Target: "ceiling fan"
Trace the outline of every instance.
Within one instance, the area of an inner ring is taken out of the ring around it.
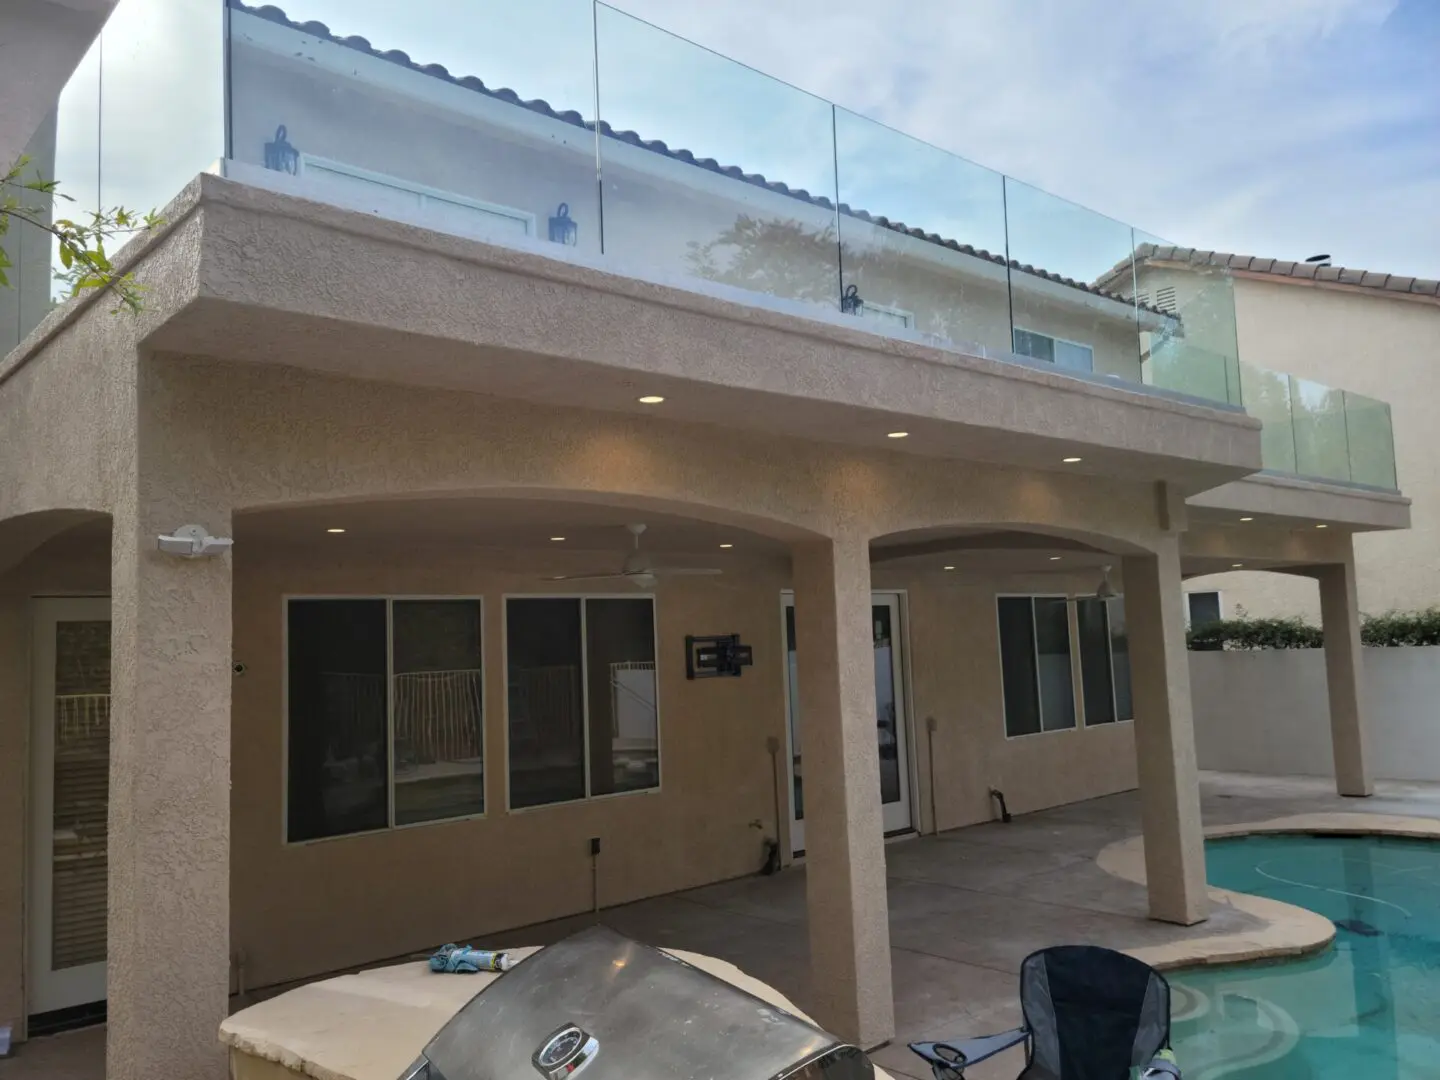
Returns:
[[[593,581],[619,579],[628,580],[638,588],[652,588],[659,577],[711,576],[720,575],[723,571],[718,568],[662,567],[654,565],[646,554],[641,551],[641,538],[647,526],[638,522],[625,526],[633,538],[633,549],[627,557],[619,570],[603,572],[551,576],[543,579],[549,581]]]
[[[1087,593],[1073,593],[1069,595],[1068,599],[1076,600],[1081,599],[1094,599],[1104,601],[1114,599],[1119,595],[1110,581],[1111,565],[1103,565],[1101,573],[1101,579],[1094,591]]]

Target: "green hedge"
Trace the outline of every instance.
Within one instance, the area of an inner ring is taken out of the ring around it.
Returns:
[[[1238,618],[1207,623],[1191,629],[1187,635],[1188,648],[1197,651],[1243,651],[1277,649],[1306,649],[1323,647],[1323,631],[1298,617],[1282,618],[1251,618],[1241,611]],[[1362,645],[1374,647],[1423,646],[1440,645],[1440,604],[1421,611],[1403,612],[1393,611],[1377,616],[1362,616],[1361,637]]]
[[[1236,651],[1320,648],[1323,644],[1323,636],[1320,629],[1309,624],[1299,617],[1281,618],[1250,618],[1242,613],[1240,617],[1206,623],[1191,629],[1187,635],[1188,648],[1197,651]]]

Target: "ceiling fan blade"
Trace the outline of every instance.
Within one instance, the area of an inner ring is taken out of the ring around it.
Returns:
[[[549,576],[540,580],[546,581],[572,581],[624,579],[635,575],[624,572],[603,572],[599,573]]]
[[[644,572],[650,575],[657,576],[710,576],[719,575],[724,572],[718,568],[694,568],[672,567],[653,567]]]

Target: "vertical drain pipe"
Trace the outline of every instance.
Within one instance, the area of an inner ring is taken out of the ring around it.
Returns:
[[[598,913],[600,909],[599,898],[598,862],[601,848],[601,841],[599,837],[592,837],[590,841],[590,851],[592,863],[592,913]]]
[[[932,715],[927,717],[925,723],[927,731],[927,751],[929,782],[929,796],[932,830],[932,834],[938,834],[939,830],[936,806],[935,767],[934,748],[934,737],[938,724],[936,718]]]

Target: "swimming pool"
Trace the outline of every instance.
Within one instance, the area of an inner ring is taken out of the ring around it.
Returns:
[[[1312,958],[1171,972],[1173,1021],[1172,1040],[1187,1080],[1431,1080],[1440,1079],[1440,842],[1372,837],[1321,837],[1271,835],[1209,841],[1207,845],[1207,878],[1213,886],[1281,900],[1327,916],[1338,925],[1334,947]]]

